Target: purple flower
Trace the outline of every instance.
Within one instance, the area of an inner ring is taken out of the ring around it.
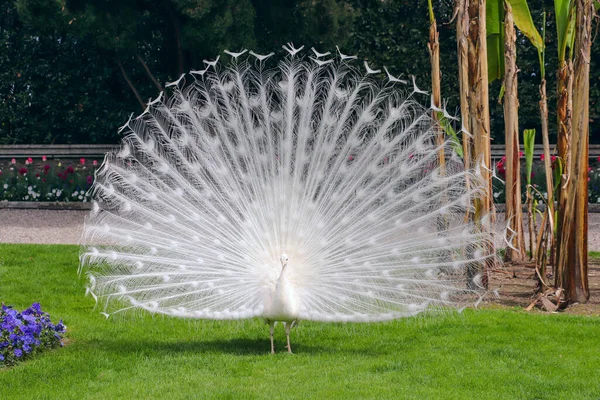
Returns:
[[[47,348],[62,346],[62,338],[61,334],[67,330],[61,319],[58,324],[54,325],[51,321],[50,316],[42,311],[39,303],[34,303],[33,305],[20,313],[15,310],[11,307],[3,304],[0,310],[0,355],[2,356],[0,364],[5,365],[12,365],[26,358],[31,354],[33,354],[38,347]]]

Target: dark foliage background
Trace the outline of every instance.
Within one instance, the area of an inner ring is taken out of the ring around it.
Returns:
[[[386,65],[393,74],[416,75],[420,87],[429,88],[428,17],[427,0],[127,0],[0,0],[0,143],[113,143],[119,140],[117,130],[131,112],[140,113],[144,102],[155,97],[164,82],[176,79],[184,71],[203,68],[202,59],[212,59],[224,49],[250,48],[259,53],[282,52],[281,45],[289,41],[322,51],[334,51],[337,43],[347,54],[357,54],[375,66]],[[458,113],[457,61],[454,23],[452,19],[452,0],[433,0],[439,26],[441,47],[442,93],[449,109]],[[520,128],[539,128],[538,94],[539,70],[537,53],[525,37],[519,36],[518,61],[519,68]],[[546,64],[550,110],[551,142],[555,137],[554,95],[556,62],[555,26],[551,0],[530,0],[529,4],[537,27],[542,27],[542,9],[548,10]],[[600,144],[600,45],[597,39],[593,44],[591,66],[591,141]],[[490,87],[492,131],[495,143],[503,143],[502,106],[497,102],[501,82],[495,80]]]

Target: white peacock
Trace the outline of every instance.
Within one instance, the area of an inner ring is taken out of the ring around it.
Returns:
[[[270,55],[231,53],[232,62],[224,67],[215,60],[168,85],[169,95],[159,95],[138,118],[131,118],[121,129],[125,134],[120,150],[107,155],[93,187],[94,207],[85,224],[80,270],[90,277],[89,291],[103,306],[106,314],[137,308],[177,317],[212,319],[264,318],[270,326],[271,352],[275,321],[283,321],[290,353],[289,329],[300,320],[359,322],[380,321],[411,316],[436,307],[453,306],[467,291],[467,271],[484,263],[487,257],[478,249],[491,239],[463,216],[479,190],[475,173],[463,170],[448,141],[442,145],[447,156],[444,169],[440,170],[435,136],[438,132],[428,111],[413,98],[423,92],[416,87],[405,97],[399,90],[403,82],[389,74],[385,84],[377,84],[367,75],[378,72],[367,66],[366,76],[350,65],[355,57],[326,58],[326,52],[306,55],[288,44],[288,57],[271,67]]]

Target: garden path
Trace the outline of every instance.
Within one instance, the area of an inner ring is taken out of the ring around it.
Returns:
[[[85,210],[46,210],[24,209],[0,209],[0,242],[9,243],[61,244],[78,244],[81,236],[84,220],[89,211]],[[600,213],[589,213],[589,251],[600,251]],[[503,214],[499,213],[498,218],[499,223],[503,223]]]

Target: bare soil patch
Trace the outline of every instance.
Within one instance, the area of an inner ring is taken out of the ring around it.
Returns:
[[[489,289],[496,292],[498,296],[490,296],[485,300],[488,306],[514,307],[527,308],[535,299],[537,295],[536,290],[537,281],[534,265],[525,263],[518,264],[508,264],[501,268],[495,270],[490,274]],[[589,315],[600,316],[600,259],[596,258],[591,258],[588,265],[589,271],[590,300],[586,303],[578,303],[569,305],[566,309],[558,312],[576,315]],[[532,312],[547,312],[538,304],[533,308]],[[549,280],[553,283],[553,277]]]

